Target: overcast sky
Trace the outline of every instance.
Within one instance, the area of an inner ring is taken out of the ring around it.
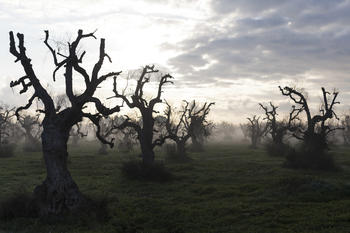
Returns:
[[[291,108],[288,99],[280,94],[278,86],[290,85],[304,88],[307,92],[310,103],[316,108],[320,106],[321,86],[331,91],[335,88],[340,91],[338,110],[341,114],[350,109],[350,0],[214,0],[210,1],[172,0],[154,0],[112,1],[102,0],[56,1],[48,0],[42,1],[0,0],[0,95],[1,101],[16,105],[26,103],[26,96],[20,97],[17,89],[12,91],[8,83],[24,74],[21,66],[14,63],[14,58],[8,51],[8,31],[24,33],[27,52],[42,83],[49,86],[50,92],[61,93],[63,86],[63,77],[58,77],[57,83],[53,83],[51,73],[53,69],[52,58],[43,43],[44,34],[43,30],[49,30],[52,39],[58,41],[68,41],[73,39],[79,28],[88,33],[97,29],[96,36],[106,38],[106,50],[113,60],[113,64],[106,64],[104,71],[127,71],[148,64],[155,64],[175,76],[175,86],[165,88],[165,97],[176,104],[183,99],[217,102],[210,117],[216,121],[242,121],[249,116],[263,113],[256,103],[272,101],[281,107],[282,112]],[[98,57],[98,41],[92,39],[82,44],[82,49],[87,50],[84,67],[91,67]],[[106,84],[99,92],[104,94],[111,90],[111,86]],[[75,86],[78,91],[82,79],[78,78]]]

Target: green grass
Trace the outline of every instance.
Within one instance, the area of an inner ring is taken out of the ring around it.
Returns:
[[[262,150],[252,150],[245,146],[208,146],[205,152],[188,154],[194,160],[186,163],[173,163],[165,161],[166,165],[175,177],[171,182],[163,183],[129,180],[121,175],[120,169],[122,161],[135,156],[118,154],[114,152],[107,155],[96,155],[97,145],[86,145],[70,151],[70,171],[83,193],[96,200],[103,198],[108,198],[108,210],[110,218],[104,222],[89,221],[87,220],[52,223],[44,222],[38,219],[19,218],[6,222],[0,222],[0,232],[49,232],[53,233],[70,232],[172,232],[301,232],[350,232],[350,150],[346,148],[338,148],[333,152],[337,163],[341,169],[335,172],[329,172],[287,169],[282,167],[283,158],[270,157]],[[31,192],[37,184],[41,183],[45,176],[45,170],[40,153],[31,153],[23,154],[17,150],[15,157],[0,159],[0,201],[5,200],[15,192]],[[160,151],[156,158],[163,159]]]

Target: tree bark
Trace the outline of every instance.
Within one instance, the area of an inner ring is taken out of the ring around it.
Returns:
[[[67,210],[71,210],[77,208],[81,204],[83,197],[67,168],[67,159],[68,155],[67,148],[67,143],[69,135],[69,130],[62,130],[58,128],[53,124],[44,126],[42,137],[42,148],[47,171],[47,176],[43,183],[35,188],[34,194],[39,205],[39,211],[41,215],[55,214],[59,214]]]
[[[154,164],[155,156],[152,145],[152,143],[150,143],[149,144],[148,139],[144,140],[140,140],[141,148],[143,163],[145,165],[150,166]]]

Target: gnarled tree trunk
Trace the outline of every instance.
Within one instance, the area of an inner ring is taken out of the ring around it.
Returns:
[[[153,131],[154,121],[152,117],[153,116],[148,117],[144,115],[144,123],[143,127],[141,131],[140,139],[140,143],[142,154],[143,164],[146,165],[153,165],[154,163],[155,155],[153,149]]]
[[[62,213],[66,210],[71,210],[77,208],[83,200],[83,197],[67,168],[67,160],[68,156],[67,147],[67,143],[69,135],[69,130],[63,130],[52,124],[45,124],[42,136],[42,149],[47,171],[47,176],[43,183],[35,188],[34,193],[36,199],[39,205],[41,215],[54,214]]]

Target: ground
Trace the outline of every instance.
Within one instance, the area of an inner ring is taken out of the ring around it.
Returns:
[[[70,150],[70,171],[83,193],[96,200],[103,199],[107,200],[108,219],[100,221],[89,221],[89,219],[76,217],[73,221],[45,221],[29,218],[20,218],[0,223],[0,232],[49,232],[53,233],[70,232],[145,232],[149,233],[201,232],[316,232],[350,232],[350,149],[338,148],[333,151],[337,163],[341,169],[332,172],[293,170],[282,167],[283,158],[268,156],[263,149],[254,150],[242,145],[216,145],[208,146],[205,152],[188,154],[194,160],[186,163],[176,163],[165,160],[165,164],[175,176],[173,181],[165,183],[130,180],[122,176],[120,169],[123,161],[135,156],[113,152],[108,155],[97,155],[98,145],[87,144],[78,148]],[[41,183],[45,175],[45,170],[40,153],[23,153],[18,151],[14,157],[0,159],[0,202],[5,200],[15,193],[30,193],[36,185]],[[164,159],[160,150],[157,154],[157,159]]]

